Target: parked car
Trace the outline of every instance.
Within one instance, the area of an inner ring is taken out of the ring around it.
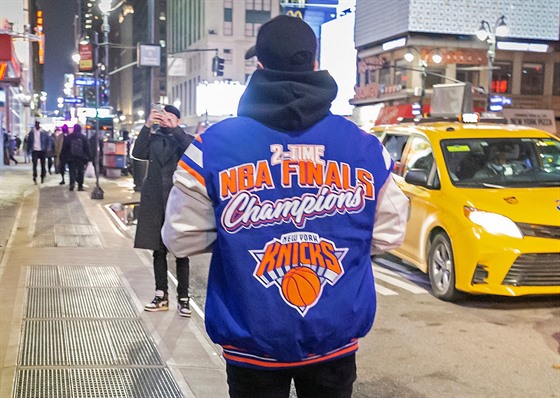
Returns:
[[[392,253],[428,273],[434,296],[451,302],[461,297],[463,293],[514,296],[540,294],[560,294],[560,142],[558,138],[544,131],[520,126],[490,123],[464,123],[457,121],[433,121],[425,119],[415,122],[383,127],[372,132],[379,137],[395,161],[394,177],[410,201],[407,230],[403,244]]]

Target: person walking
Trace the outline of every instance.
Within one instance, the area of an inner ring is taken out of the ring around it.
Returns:
[[[56,127],[54,132],[53,130],[53,133],[49,134],[49,141],[45,155],[47,164],[47,170],[49,175],[52,175],[53,165],[55,169],[55,173],[56,175],[55,156],[55,135]]]
[[[68,127],[65,123],[62,127],[55,128],[54,137],[54,145],[55,167],[55,172],[61,174],[61,181],[58,185],[65,185],[65,170],[66,166],[62,159],[61,153],[62,151],[65,136],[68,134]]]
[[[72,133],[64,138],[62,150],[61,152],[62,162],[68,165],[70,181],[69,182],[69,190],[74,192],[76,182],[78,186],[78,191],[84,191],[83,185],[84,179],[84,169],[90,159],[89,153],[89,146],[87,138],[81,132],[81,126],[78,124],[74,124]]]
[[[37,183],[37,163],[40,162],[41,170],[41,183],[43,183],[46,176],[46,168],[45,164],[46,158],[46,153],[48,149],[50,140],[47,132],[42,129],[38,120],[36,120],[34,128],[29,133],[27,138],[28,144],[28,150],[31,154],[33,173],[33,180],[36,185]]]
[[[299,397],[350,397],[356,374],[355,354],[359,339],[367,334],[372,326],[376,309],[376,295],[370,255],[397,247],[404,238],[408,201],[392,178],[393,161],[379,140],[344,118],[330,113],[329,108],[337,93],[336,83],[327,71],[318,71],[316,59],[317,40],[310,26],[299,18],[281,15],[262,25],[258,33],[255,49],[258,64],[238,105],[238,116],[214,124],[196,138],[183,155],[175,174],[162,233],[163,242],[175,256],[188,256],[212,250],[205,309],[206,329],[212,340],[223,347],[230,397],[289,397],[292,379]]]
[[[178,162],[193,137],[184,132],[179,126],[180,112],[177,108],[171,105],[165,105],[162,110],[152,109],[146,124],[142,127],[132,149],[132,158],[148,161],[148,169],[146,177],[142,183],[140,205],[134,247],[153,251],[153,265],[155,281],[155,298],[143,308],[147,311],[167,311],[169,306],[167,272],[168,268],[167,259],[168,251],[162,241],[160,231],[164,222],[165,210],[170,190],[173,184],[172,178]],[[177,285],[177,309],[180,316],[187,317],[191,316],[188,291],[189,283],[190,264],[188,256],[176,256]]]
[[[16,166],[19,162],[15,159],[14,154],[15,141],[11,138],[11,133],[6,132],[4,128],[3,131],[3,143],[4,157],[4,161],[6,165],[10,165],[10,160],[14,161]]]
[[[30,150],[28,144],[28,136],[27,134],[24,138],[22,146],[22,148],[24,159],[24,163],[29,163],[31,157],[30,152]]]

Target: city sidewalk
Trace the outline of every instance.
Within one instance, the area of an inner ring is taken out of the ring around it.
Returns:
[[[179,317],[175,309],[175,280],[170,274],[170,311],[148,314],[142,307],[154,297],[154,286],[150,251],[133,249],[131,233],[110,208],[113,204],[139,202],[139,193],[133,190],[132,176],[113,179],[100,178],[100,185],[104,192],[104,200],[94,200],[90,198],[96,179],[85,179],[86,192],[69,192],[68,185],[59,185],[60,176],[48,174],[44,184],[33,185],[30,165],[21,163],[17,166],[0,166],[0,293],[6,300],[6,305],[0,316],[0,397],[227,397],[225,364],[219,350],[206,335],[201,310],[194,302],[192,319]],[[208,255],[191,258],[191,268],[208,261]]]

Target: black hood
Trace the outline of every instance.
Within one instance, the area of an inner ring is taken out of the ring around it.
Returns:
[[[287,72],[268,69],[259,69],[254,72],[244,93],[240,100],[238,108],[238,116],[244,116],[254,119],[271,128],[282,131],[295,131],[307,129],[325,117],[328,113],[332,102],[336,96],[338,88],[334,80],[327,71],[297,72]]]

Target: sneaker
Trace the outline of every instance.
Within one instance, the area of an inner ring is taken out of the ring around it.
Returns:
[[[163,294],[163,296],[159,295],[158,296],[158,292],[156,292],[156,295],[153,300],[149,303],[145,305],[144,310],[147,311],[151,312],[162,311],[167,311],[169,307],[168,297],[167,293]]]
[[[65,181],[62,181],[58,184],[61,185],[65,185]]]
[[[177,305],[177,310],[180,316],[185,317],[191,317],[191,313],[189,302],[189,298],[187,297],[185,298],[178,298]]]

